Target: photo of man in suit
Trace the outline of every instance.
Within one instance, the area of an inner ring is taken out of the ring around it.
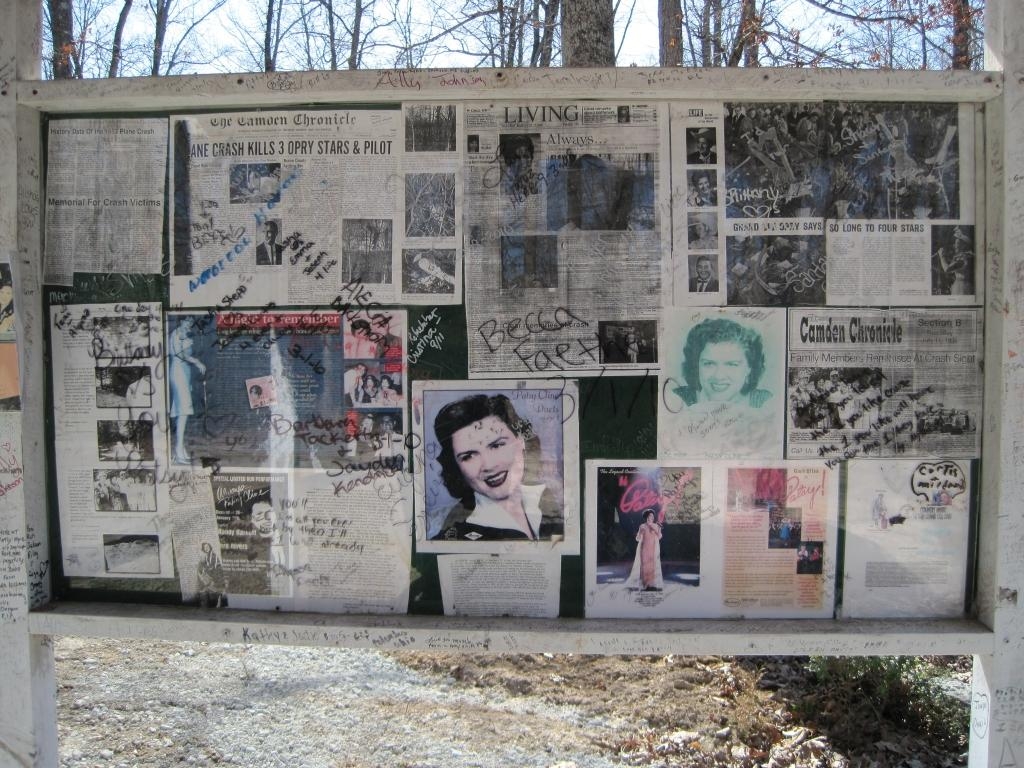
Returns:
[[[283,244],[277,242],[279,234],[279,224],[278,220],[267,220],[264,224],[264,242],[257,245],[256,252],[256,264],[261,266],[268,265],[280,265],[282,262],[282,256],[284,248]]]
[[[689,279],[689,292],[717,292],[719,289],[719,283],[715,271],[714,263],[712,258],[706,255],[697,256],[694,267],[694,276]]]

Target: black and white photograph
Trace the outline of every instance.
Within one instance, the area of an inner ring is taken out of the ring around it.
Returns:
[[[688,292],[693,293],[711,293],[720,291],[720,284],[718,276],[718,258],[716,254],[692,254],[687,257],[689,278],[688,279]]]
[[[817,102],[789,103],[727,103],[725,126],[725,191],[726,215],[730,218],[803,218],[824,216],[829,186],[828,167],[823,155],[823,105]]]
[[[501,289],[506,290],[536,288],[549,289],[558,287],[559,279],[558,238],[554,235],[506,235],[501,237],[500,248],[501,272]]]
[[[579,552],[578,499],[572,488],[578,477],[576,420],[572,400],[576,392],[575,384],[566,381],[567,390],[547,383],[497,381],[489,382],[414,382],[413,401],[420,416],[412,418],[417,432],[417,464],[421,469],[416,488],[422,536],[417,546],[420,551],[477,553],[546,550]]]
[[[237,203],[260,204],[269,202],[280,196],[281,178],[281,163],[243,163],[230,166],[229,173],[229,203]]]
[[[231,594],[260,595],[274,594],[272,581],[276,570],[287,568],[283,542],[287,539],[279,528],[272,490],[275,481],[271,475],[232,473],[218,473],[211,478],[221,558],[227,585],[226,592]]]
[[[568,154],[549,158],[546,165],[545,183],[547,207],[547,227],[549,231],[576,230],[646,231],[655,229],[656,220],[655,179],[656,165],[655,156],[650,153],[589,154]]]
[[[114,534],[103,534],[103,555],[105,572],[111,574],[140,575],[156,575],[160,573],[160,546],[158,534],[116,533]]]
[[[156,470],[143,468],[130,469],[93,469],[94,504],[96,512],[155,512],[157,508],[156,493]]]
[[[975,227],[971,225],[931,225],[931,295],[936,296],[971,296],[976,293],[975,280],[976,261],[975,252]]]
[[[224,608],[228,606],[227,581],[221,557],[214,549],[213,545],[207,541],[203,541],[200,546],[200,556],[196,568],[196,589],[198,604],[202,607]]]
[[[826,304],[826,273],[825,238],[821,235],[750,235],[726,238],[726,259],[727,301],[730,306],[819,306]]]
[[[259,228],[260,241],[257,245],[255,251],[255,262],[257,266],[280,266],[283,261],[283,255],[285,248],[283,241],[283,234],[281,230],[281,219],[275,218],[265,220]]]
[[[456,269],[456,249],[436,248],[408,248],[402,250],[403,276],[402,292],[409,294],[454,294],[457,284],[455,275]]]
[[[790,424],[797,429],[807,429],[822,432],[847,429],[864,430],[878,422],[881,412],[883,390],[892,386],[880,367],[842,367],[791,367],[788,372]]]
[[[843,219],[958,219],[960,215],[960,165],[958,104],[911,103],[829,102],[824,105],[826,131],[825,146],[831,173],[826,216]]]
[[[96,386],[96,408],[150,408],[153,404],[154,387],[151,368],[147,364],[137,366],[111,366],[95,368]]]
[[[405,105],[405,148],[407,152],[456,152],[457,112],[454,104],[445,105]]]
[[[717,213],[696,211],[690,211],[687,216],[687,248],[692,251],[717,250],[719,246],[718,221]]]
[[[712,127],[693,127],[685,129],[686,145],[686,159],[688,165],[716,165],[718,161],[716,133],[716,129]]]
[[[718,206],[717,171],[700,169],[687,171],[686,175],[687,181],[687,203],[690,207],[707,208]]]
[[[92,352],[94,358],[101,363],[111,360],[120,361],[139,360],[154,356],[150,332],[153,319],[147,315],[138,315],[126,314],[115,316],[101,316],[92,318],[92,329],[93,333]]]
[[[342,279],[347,283],[358,282],[368,285],[390,284],[392,280],[393,222],[389,219],[342,219]]]
[[[601,345],[600,356],[602,364],[636,364],[657,362],[657,322],[653,320],[637,320],[633,321],[598,321],[598,333]]]
[[[541,145],[541,135],[537,133],[514,133],[512,134],[500,134],[498,140],[498,162],[500,170],[500,180],[499,187],[502,194],[510,198],[513,203],[522,204],[531,196],[541,191],[543,181],[539,166],[539,149]]]
[[[421,237],[453,237],[456,231],[456,186],[454,173],[410,173],[405,175],[405,235],[410,238]]]
[[[126,467],[131,467],[141,462],[152,462],[154,458],[154,422],[150,420],[98,420],[97,427],[98,458],[102,461],[115,461]]]

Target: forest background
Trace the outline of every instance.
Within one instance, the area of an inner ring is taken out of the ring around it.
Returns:
[[[984,0],[465,0],[460,4],[437,0],[43,0],[42,72],[45,78],[89,78],[234,72],[445,67],[654,66],[771,66],[911,69],[979,69],[982,65]]]

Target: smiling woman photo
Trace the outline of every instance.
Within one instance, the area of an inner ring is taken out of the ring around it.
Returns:
[[[456,501],[448,510],[439,531],[431,538],[438,540],[548,540],[561,537],[564,529],[562,511],[554,495],[537,477],[540,458],[540,442],[529,421],[519,416],[509,398],[502,394],[474,394],[449,403],[439,410],[434,420],[434,433],[440,448],[438,458],[443,486]]]
[[[771,396],[771,392],[757,387],[765,368],[765,359],[761,334],[728,318],[707,318],[692,328],[687,336],[683,352],[682,372],[685,384],[674,390],[688,406],[703,403],[725,403],[760,408]]]

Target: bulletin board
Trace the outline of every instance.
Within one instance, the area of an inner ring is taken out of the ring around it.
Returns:
[[[984,292],[980,104],[937,103],[627,100],[413,102],[59,117],[45,121],[44,307],[47,319],[49,483],[55,592],[64,599],[338,613],[611,618],[956,618],[969,611],[983,411]]]

